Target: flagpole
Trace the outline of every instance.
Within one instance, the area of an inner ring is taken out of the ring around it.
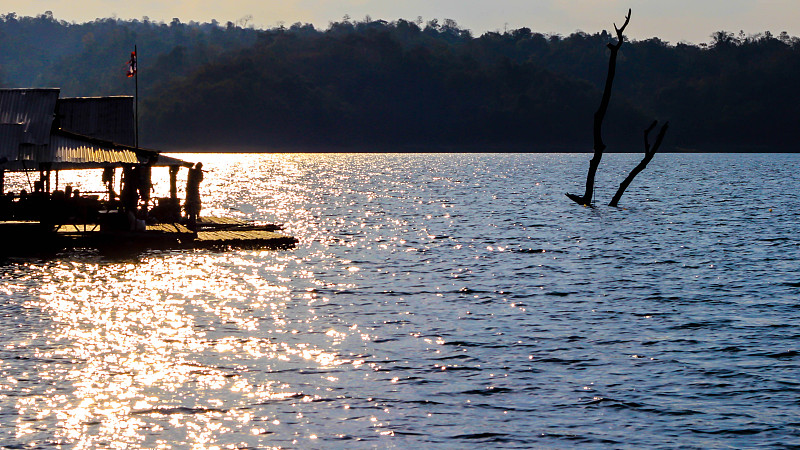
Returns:
[[[135,79],[135,141],[135,146],[138,150],[139,146],[139,127],[138,104],[138,50],[135,44],[134,51],[136,62],[136,72],[134,73]]]

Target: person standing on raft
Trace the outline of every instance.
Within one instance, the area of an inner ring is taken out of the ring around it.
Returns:
[[[198,162],[193,168],[189,169],[187,180],[185,208],[187,215],[189,228],[196,232],[197,223],[202,206],[201,203],[201,198],[199,190],[199,186],[203,179],[202,163]]]

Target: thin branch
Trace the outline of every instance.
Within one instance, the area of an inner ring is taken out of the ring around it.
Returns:
[[[657,136],[656,141],[653,147],[652,154],[655,154],[660,146],[662,142],[666,132],[667,131],[669,126],[669,122],[666,122],[659,132]]]
[[[666,133],[669,127],[669,122],[667,122],[662,126],[651,150],[649,142],[649,134],[656,126],[659,121],[655,121],[644,131],[645,151],[645,155],[641,162],[634,168],[620,185],[609,206],[616,207],[619,201],[627,188],[638,174],[645,169],[647,165],[652,159],[660,147]]]
[[[630,21],[631,14],[631,10],[629,7],[629,10],[622,27],[621,28],[617,28],[615,22],[614,24],[615,30],[618,38],[618,42],[616,45],[618,49],[621,45],[624,39],[623,34],[625,29],[628,25]]]
[[[644,139],[645,153],[646,155],[650,153],[650,145],[648,137],[649,137],[649,133],[657,126],[658,122],[658,120],[654,120],[652,124],[644,131]]]

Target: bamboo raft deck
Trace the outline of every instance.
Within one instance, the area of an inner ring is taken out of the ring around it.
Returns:
[[[272,231],[262,230],[220,230],[218,231],[198,231],[196,239],[192,242],[192,247],[197,248],[217,248],[224,247],[247,248],[267,248],[282,249],[294,247],[297,241],[294,237],[283,235]]]
[[[17,240],[4,248],[16,254],[31,252],[55,252],[67,249],[88,248],[95,248],[107,251],[117,251],[159,249],[209,249],[222,250],[238,248],[255,249],[291,249],[298,243],[296,238],[275,232],[280,226],[271,224],[260,225],[231,218],[213,217],[202,217],[197,224],[197,233],[180,223],[163,223],[147,225],[145,231],[134,232],[128,231],[101,231],[98,224],[69,224],[48,228],[37,222],[0,222],[0,233]]]
[[[263,225],[257,225],[232,218],[216,217],[202,217],[197,224],[198,230],[193,244],[194,248],[215,248],[224,247],[249,248],[291,248],[296,244],[297,239],[275,232],[282,227],[273,224]]]

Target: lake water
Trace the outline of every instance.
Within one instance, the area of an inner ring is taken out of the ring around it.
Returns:
[[[605,206],[620,181],[640,156],[607,154],[598,176],[597,208],[577,207],[563,193],[581,193],[590,154],[268,154],[226,155],[182,155],[205,164],[204,213],[279,223],[300,242],[290,251],[161,252],[117,258],[82,251],[45,260],[10,260],[0,265],[0,448],[419,448],[798,448],[800,433],[800,155],[740,154],[659,154],[625,194],[618,209]],[[100,187],[99,174],[62,173],[59,181],[89,191]],[[166,173],[158,174],[157,191],[166,192]],[[10,189],[27,184],[23,178],[11,178]]]

